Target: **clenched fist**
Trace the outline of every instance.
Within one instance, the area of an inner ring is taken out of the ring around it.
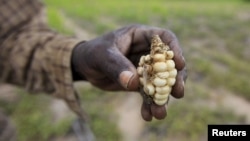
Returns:
[[[139,60],[142,55],[149,54],[152,35],[159,35],[163,42],[167,44],[174,53],[174,57],[175,67],[178,71],[176,79],[176,82],[172,88],[171,95],[176,98],[181,98],[184,94],[184,81],[186,80],[186,76],[185,61],[183,56],[182,51],[175,36],[171,31],[161,28],[142,25],[130,25],[108,33],[89,41],[83,42],[77,45],[73,51],[72,58],[72,68],[73,76],[74,80],[87,80],[93,85],[104,90],[109,90],[113,91],[122,90],[135,91],[139,91],[139,79],[136,68],[138,67]],[[143,98],[144,102],[142,104],[141,112],[143,119],[147,121],[151,121],[153,116],[154,118],[161,119],[165,118],[166,114],[166,106],[164,105],[159,106],[153,103],[149,104],[147,103],[145,98]]]

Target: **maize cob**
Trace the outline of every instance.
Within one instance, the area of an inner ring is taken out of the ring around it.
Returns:
[[[151,44],[151,49],[150,54],[141,56],[138,67],[137,68],[137,72],[139,76],[140,82],[140,86],[143,91],[147,96],[153,100],[155,104],[160,105],[164,105],[167,101],[171,92],[172,88],[176,81],[177,71],[175,67],[175,62],[173,61],[174,53],[172,50],[170,50],[169,46],[163,43],[159,36],[160,35],[155,35],[152,37]]]

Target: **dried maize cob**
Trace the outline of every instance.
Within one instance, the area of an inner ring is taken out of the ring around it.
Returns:
[[[164,105],[167,101],[171,92],[172,87],[175,83],[176,81],[177,71],[175,67],[175,62],[173,61],[174,53],[172,50],[170,50],[169,46],[163,43],[159,36],[160,35],[155,35],[152,37],[151,44],[151,49],[150,54],[142,56],[141,57],[139,62],[139,66],[137,67],[137,71],[139,75],[140,79],[140,85],[143,90],[145,94],[153,100],[155,104],[160,105]]]

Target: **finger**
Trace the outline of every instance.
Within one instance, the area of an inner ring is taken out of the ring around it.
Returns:
[[[176,65],[176,69],[178,70],[182,70],[185,66],[185,61],[183,56],[182,51],[180,47],[177,39],[175,35],[171,31],[165,30],[161,36],[161,38],[163,41],[163,42],[168,44],[170,48],[174,53],[174,57],[173,60],[175,61]]]
[[[124,71],[121,72],[119,76],[119,82],[125,89],[133,91],[137,91],[139,88],[139,77],[135,70],[129,71],[124,70]]]
[[[100,56],[98,56],[100,60],[99,60],[97,65],[105,75],[115,82],[116,82],[121,85],[124,89],[129,90],[138,90],[139,86],[139,82],[138,75],[134,66],[116,47],[111,47],[107,49],[102,51],[100,51]]]
[[[172,88],[172,90],[171,95],[176,98],[182,98],[184,95],[184,84],[185,86],[184,80],[185,80],[187,75],[186,73],[186,69],[184,69],[180,71],[179,70],[176,78],[176,82],[175,84]]]
[[[143,101],[141,108],[141,114],[142,118],[146,121],[151,121],[152,119],[152,115],[150,107],[150,105],[144,102]]]
[[[124,90],[124,89],[120,84],[112,82],[114,81],[107,78],[103,78],[105,79],[90,79],[87,81],[91,82],[92,85],[97,87],[103,90],[112,91],[117,91]]]
[[[152,103],[151,106],[150,105],[152,115],[157,119],[160,120],[165,118],[167,114],[165,105],[160,105],[162,106],[157,105],[154,103]]]

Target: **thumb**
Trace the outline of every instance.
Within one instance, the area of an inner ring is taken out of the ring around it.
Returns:
[[[133,91],[138,90],[139,84],[139,78],[137,74],[136,73],[131,71],[125,71],[127,70],[123,71],[122,71],[119,76],[119,82],[125,89]]]
[[[108,48],[105,52],[105,53],[100,54],[99,58],[101,59],[99,65],[101,70],[106,76],[115,81],[119,83],[123,88],[127,90],[134,91],[138,90],[139,86],[139,78],[135,67],[130,60],[129,60],[115,47],[111,47],[113,48]]]

